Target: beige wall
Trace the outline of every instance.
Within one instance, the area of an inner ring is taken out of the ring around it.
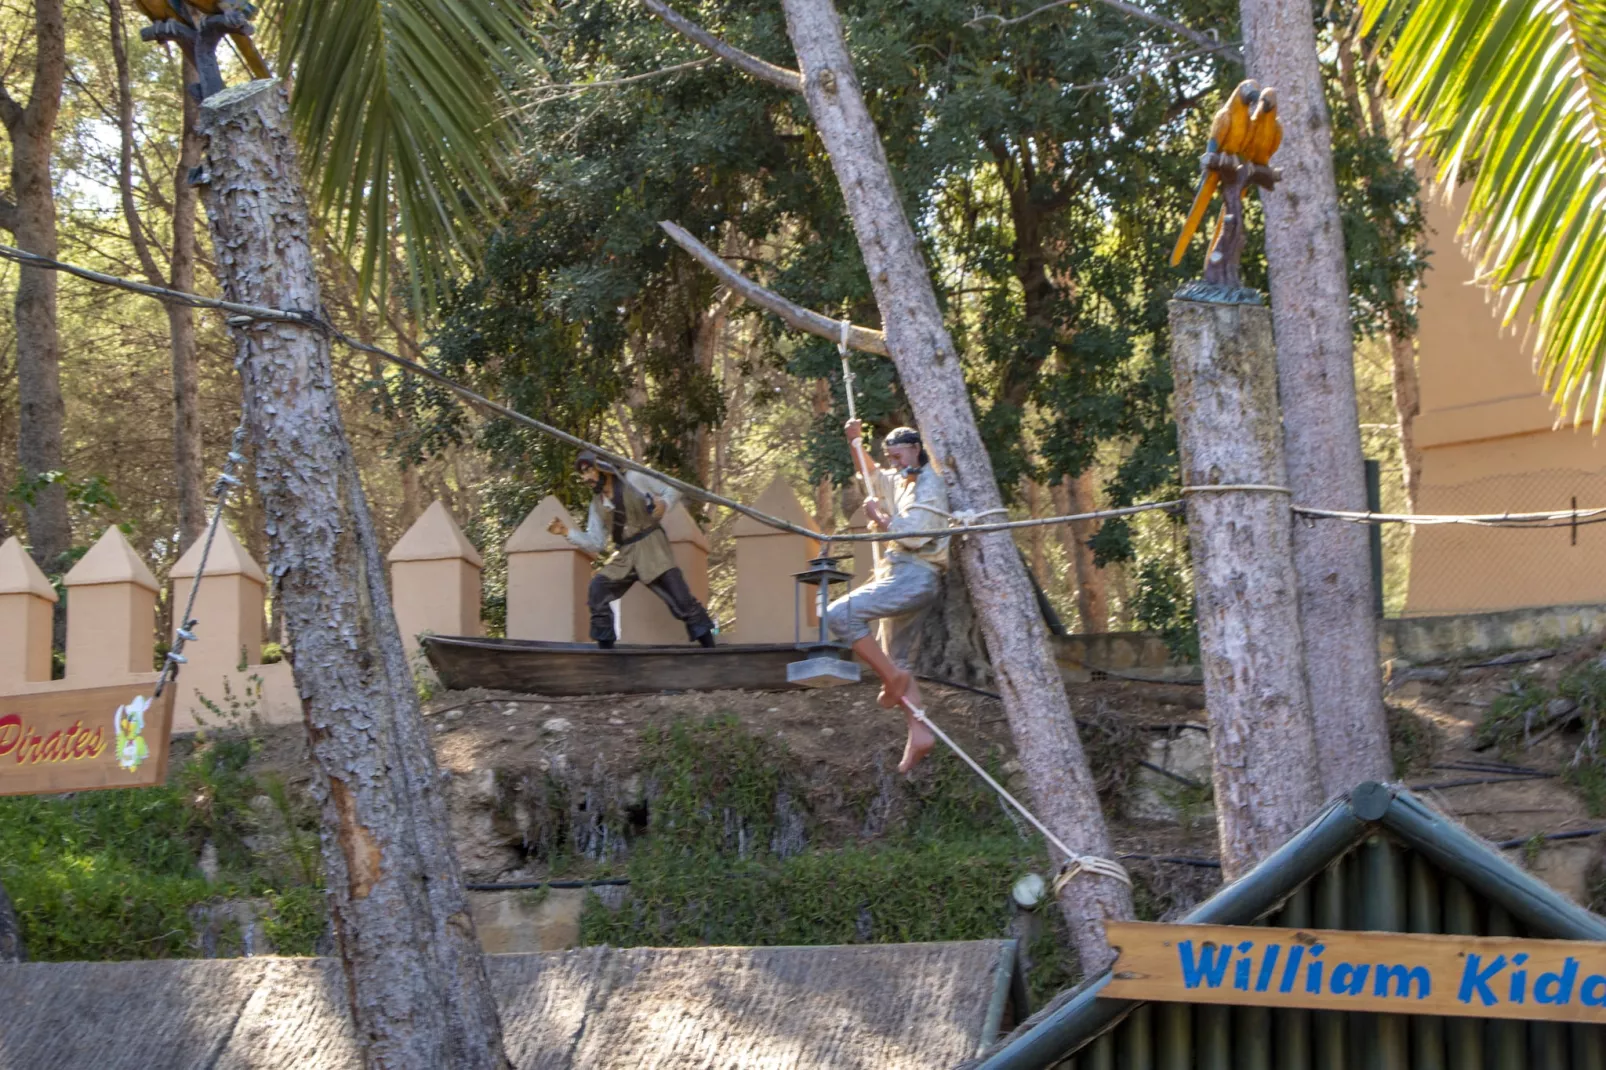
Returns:
[[[1424,459],[1417,511],[1423,513],[1483,513],[1544,511],[1606,506],[1606,451],[1588,429],[1555,428],[1555,416],[1530,360],[1515,334],[1501,331],[1497,309],[1472,282],[1476,270],[1453,240],[1461,204],[1430,203],[1427,213],[1434,253],[1422,292],[1417,355],[1423,407],[1414,427]],[[1413,615],[1477,612],[1539,606],[1606,602],[1606,526],[1516,531],[1443,526],[1417,528],[1413,540],[1406,614]]]

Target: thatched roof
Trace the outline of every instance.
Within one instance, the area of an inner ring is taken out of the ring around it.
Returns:
[[[508,1055],[521,1070],[729,1066],[780,1068],[878,1068],[948,1066],[974,1054],[994,1029],[1015,958],[1009,940],[950,943],[807,948],[582,949],[563,953],[487,956],[487,964],[502,1014]],[[361,1065],[345,1014],[339,966],[330,959],[255,958],[107,963],[47,963],[0,966],[0,1068],[133,1070],[203,1067],[225,1070],[343,1070]]]

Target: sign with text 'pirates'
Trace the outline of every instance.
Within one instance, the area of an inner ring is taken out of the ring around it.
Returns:
[[[1121,952],[1102,996],[1122,999],[1394,1013],[1593,1022],[1606,1023],[1606,944],[1559,940],[1142,923],[1110,923],[1108,939]]]
[[[165,780],[169,746],[174,688],[169,687],[160,699],[152,699],[152,682],[142,684],[55,691],[0,699],[0,795],[35,794],[155,785]]]

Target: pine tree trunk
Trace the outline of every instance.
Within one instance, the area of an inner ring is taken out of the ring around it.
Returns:
[[[35,54],[29,100],[25,108],[0,91],[0,111],[11,142],[11,204],[4,204],[0,217],[19,248],[53,258],[58,252],[54,197],[50,166],[66,66],[63,0],[35,0],[34,44]],[[59,374],[60,346],[57,319],[57,280],[55,272],[21,267],[14,299],[19,416],[18,459],[25,480],[63,469],[64,408]],[[32,555],[47,571],[57,567],[73,541],[63,484],[57,482],[40,488],[25,511]]]
[[[178,494],[178,515],[181,543],[185,548],[203,533],[207,522],[205,494],[206,481],[199,396],[199,366],[193,309],[172,303],[166,307],[169,322],[174,401],[173,447],[174,451],[174,479]],[[196,213],[199,193],[189,180],[190,171],[200,163],[204,145],[196,129],[200,104],[186,91],[184,95],[183,129],[174,186],[172,229],[171,286],[181,291],[194,292],[197,255]],[[183,82],[186,87],[199,79],[194,67],[186,58],[183,64]]]
[[[1225,491],[1188,495],[1188,525],[1214,769],[1213,777],[1223,877],[1234,880],[1303,827],[1322,802],[1316,743],[1303,666],[1304,659],[1291,546],[1293,522],[1286,495],[1259,491]],[[1170,307],[1174,400],[1184,485],[1284,485],[1285,474],[1270,313],[1263,307],[1173,300]]]
[[[1078,630],[1083,633],[1101,633],[1108,629],[1109,617],[1106,571],[1097,566],[1090,542],[1100,526],[1098,521],[1078,521],[1057,526],[1062,545],[1072,564],[1077,588]],[[1052,488],[1056,508],[1063,516],[1095,511],[1097,498],[1093,470],[1088,468],[1076,477],[1067,476]]]
[[[1408,512],[1416,512],[1423,463],[1421,449],[1416,442],[1413,423],[1421,410],[1420,389],[1416,361],[1416,347],[1413,337],[1391,334],[1390,341],[1392,368],[1393,397],[1397,420],[1397,434],[1400,448],[1404,488]]]
[[[321,795],[326,882],[352,1013],[369,1065],[390,1068],[506,1068],[509,1064],[451,838],[442,788],[390,602],[378,541],[337,405],[327,337],[310,327],[260,322],[235,331],[249,433],[254,448],[270,543],[270,561],[290,641]],[[234,301],[301,309],[321,308],[314,257],[283,87],[276,81],[258,81],[213,95],[201,108],[199,130],[208,138],[206,202],[223,292]]]
[[[27,962],[26,950],[21,934],[19,920],[16,915],[13,905],[3,886],[0,886],[0,964]]]
[[[1331,153],[1331,132],[1316,49],[1313,11],[1309,4],[1272,0],[1243,0],[1240,8],[1249,75],[1278,90],[1285,137],[1276,161],[1284,176],[1274,191],[1264,194],[1266,243],[1289,486],[1296,502],[1316,507],[1365,510],[1366,498],[1356,399],[1344,245]],[[1300,616],[1307,653],[1307,674],[1326,794],[1333,797],[1366,780],[1387,780],[1392,774],[1382,697],[1367,534],[1363,526],[1336,522],[1296,525],[1293,544]]]
[[[832,0],[783,0],[788,30],[801,68],[809,108],[842,189],[880,311],[888,345],[930,453],[943,470],[953,509],[1001,513],[1002,501],[988,456],[979,436],[957,353],[945,328],[926,265],[896,190],[881,141],[866,107]],[[1063,686],[1019,551],[1007,532],[956,538],[955,549],[967,579],[1037,815],[1075,851],[1109,858],[1112,850],[1091,775],[1072,720]],[[1132,917],[1130,889],[1109,878],[1086,874],[1069,883],[1060,903],[1086,972],[1091,975],[1112,958],[1104,934],[1104,921]]]

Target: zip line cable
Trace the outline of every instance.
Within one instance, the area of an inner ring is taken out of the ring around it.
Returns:
[[[823,544],[891,541],[897,539],[950,537],[1130,516],[1152,511],[1179,512],[1185,503],[1180,498],[1075,514],[980,524],[964,513],[955,514],[955,525],[939,528],[891,532],[823,533],[785,520],[654,469],[497,402],[425,365],[348,335],[319,312],[268,307],[213,298],[109,274],[1,244],[0,258],[28,267],[65,273],[87,281],[190,307],[231,313],[227,323],[238,329],[254,321],[291,323],[315,329],[352,349],[376,356],[396,367],[434,383],[481,410],[528,427],[576,448],[589,450],[611,463],[646,474],[695,499],[731,510],[777,530],[810,538]],[[1523,513],[1447,515],[1399,514],[1324,509],[1292,504],[1291,511],[1310,520],[1327,519],[1369,524],[1458,525],[1501,528],[1573,527],[1606,522],[1606,508]],[[1288,488],[1257,485],[1209,485],[1183,488],[1183,494],[1213,492],[1290,493]]]

